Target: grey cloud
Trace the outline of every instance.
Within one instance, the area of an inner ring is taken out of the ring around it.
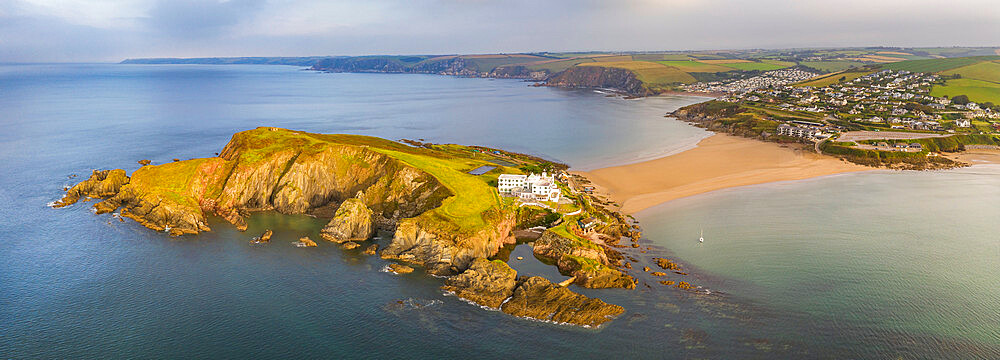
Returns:
[[[208,37],[217,37],[223,35],[234,26],[244,22],[252,21],[264,7],[265,0],[234,0],[223,2],[211,0],[207,1],[191,0],[159,0],[151,9],[146,22],[154,33],[174,37],[193,40]]]

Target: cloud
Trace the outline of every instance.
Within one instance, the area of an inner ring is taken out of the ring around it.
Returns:
[[[265,4],[264,0],[201,1],[197,0],[158,0],[150,10],[146,22],[154,34],[160,34],[172,37],[196,41],[206,37],[223,37],[237,25],[255,20]]]
[[[996,46],[1000,35],[1000,8],[988,0],[954,0],[945,5],[933,0],[758,0],[753,2],[732,0],[496,0],[227,0],[117,0],[0,0],[0,61],[116,61],[126,57],[190,56],[231,56],[490,53],[499,52],[598,50],[663,50],[886,45],[891,46]]]

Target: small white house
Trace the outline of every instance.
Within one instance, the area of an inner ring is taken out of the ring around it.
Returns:
[[[955,121],[955,125],[959,127],[971,127],[971,121],[968,119],[959,119]]]
[[[515,196],[530,201],[559,201],[561,193],[554,176],[544,172],[540,175],[536,174],[527,175],[503,174],[498,177],[498,192],[503,195],[510,196]]]

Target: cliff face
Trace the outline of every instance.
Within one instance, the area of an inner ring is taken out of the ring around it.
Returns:
[[[653,95],[654,93],[644,86],[632,71],[625,69],[608,67],[592,66],[575,66],[564,71],[553,75],[545,83],[546,86],[587,88],[599,88],[612,89],[633,96],[644,96]]]
[[[406,261],[425,266],[428,272],[437,275],[451,275],[466,269],[475,258],[494,256],[504,244],[512,244],[517,241],[511,233],[516,223],[516,217],[514,211],[504,211],[500,209],[483,214],[492,225],[469,235],[446,230],[440,231],[426,225],[418,219],[405,219],[398,224],[393,240],[381,253],[382,258]]]
[[[451,274],[466,268],[473,258],[491,256],[506,242],[512,241],[513,211],[491,204],[496,197],[487,196],[486,211],[457,219],[448,216],[455,212],[436,211],[445,199],[454,197],[455,193],[429,173],[393,156],[411,157],[415,161],[451,161],[448,156],[379,139],[359,136],[310,134],[275,128],[260,128],[235,134],[217,158],[196,159],[140,168],[128,178],[123,170],[97,171],[89,179],[74,186],[56,206],[66,206],[85,196],[107,199],[94,205],[99,213],[116,211],[152,229],[169,232],[173,235],[192,234],[210,230],[205,214],[217,214],[241,229],[246,229],[245,217],[252,211],[273,210],[287,214],[309,213],[325,207],[338,206],[338,211],[323,235],[346,241],[368,239],[376,223],[391,229],[398,224],[395,237],[382,256],[427,265],[429,271],[438,274]],[[464,191],[494,191],[478,178],[472,178],[474,188]],[[450,169],[452,176],[474,176]],[[432,163],[426,166],[437,168],[451,163]],[[462,227],[461,221],[476,224]]]
[[[313,65],[312,70],[335,72],[373,72],[396,73],[414,73],[467,76],[481,76],[480,70],[473,64],[460,57],[446,57],[436,60],[421,61],[414,63],[404,63],[388,57],[351,57],[347,58],[331,58],[322,60]]]

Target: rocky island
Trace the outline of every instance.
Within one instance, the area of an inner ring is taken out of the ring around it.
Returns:
[[[505,156],[506,161],[497,161],[497,154],[510,154],[489,148],[427,144],[411,145],[367,136],[316,134],[269,127],[236,133],[218,156],[143,166],[128,176],[124,170],[95,170],[90,178],[73,186],[53,207],[65,207],[85,198],[104,199],[92,205],[98,214],[117,212],[148,228],[178,236],[212,231],[206,216],[215,214],[242,231],[247,228],[246,218],[253,212],[274,211],[285,214],[306,214],[330,219],[319,235],[347,249],[361,247],[358,243],[370,240],[378,229],[395,234],[379,254],[381,258],[423,267],[428,274],[450,276],[442,289],[471,302],[516,316],[583,326],[599,326],[625,311],[621,307],[575,293],[564,286],[538,277],[517,277],[517,272],[501,260],[491,260],[503,246],[517,242],[511,230],[527,226],[515,198],[499,196],[494,185],[499,173],[523,173],[522,168],[539,167],[539,159],[528,156]],[[533,245],[537,257],[551,260],[581,288],[634,288],[637,281],[620,270],[624,258],[612,247],[624,236],[639,237],[622,215],[591,206],[583,195],[575,200],[584,208],[573,216],[561,216]],[[584,230],[579,226],[581,211],[601,219],[599,228]],[[472,175],[469,171],[487,165],[497,168],[484,174]],[[317,246],[305,236],[299,246]],[[374,254],[378,246],[372,243],[364,252]]]

